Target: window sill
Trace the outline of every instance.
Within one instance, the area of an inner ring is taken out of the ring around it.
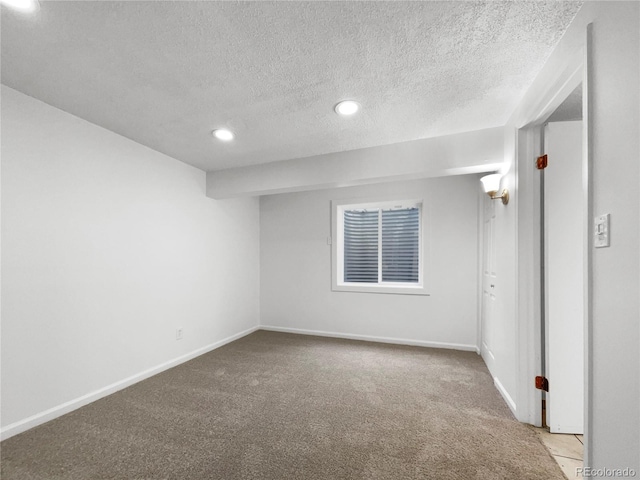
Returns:
[[[391,285],[379,284],[375,285],[367,284],[357,284],[335,284],[332,286],[332,290],[338,292],[348,292],[367,293],[388,294],[413,295],[419,295],[428,296],[429,294],[423,285],[408,286],[406,285]]]

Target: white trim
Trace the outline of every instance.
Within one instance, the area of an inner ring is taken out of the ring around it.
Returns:
[[[383,294],[423,295],[424,296],[429,296],[430,294],[426,292],[423,285],[417,285],[411,286],[401,283],[397,283],[385,282],[387,283],[371,284],[360,284],[356,283],[338,284],[331,289],[336,292],[374,293]]]
[[[388,337],[384,337],[345,333],[337,332],[332,332],[292,328],[272,326],[260,325],[260,330],[307,335],[356,340],[392,344],[417,346],[433,348],[449,349],[467,351],[478,352],[477,345],[426,341]]]
[[[483,314],[483,303],[484,297],[483,293],[484,249],[485,248],[484,241],[484,197],[486,194],[480,186],[478,186],[477,195],[478,195],[477,210],[477,290],[476,323],[476,342],[478,355],[482,356]]]
[[[188,361],[196,357],[209,352],[256,331],[261,327],[256,326],[221,340],[148,369],[107,386],[74,399],[6,426],[0,429],[0,439],[4,440],[25,431],[54,419],[88,404],[148,378],[161,372]]]
[[[497,377],[494,377],[494,385],[499,392],[500,393],[512,412],[512,413],[516,418],[518,417],[517,412],[516,404],[515,403],[507,391]]]
[[[585,213],[584,276],[584,383],[584,420],[583,424],[584,448],[583,462],[585,467],[593,465],[593,451],[591,433],[594,415],[593,402],[593,374],[594,370],[592,350],[593,328],[593,239],[590,229],[591,222],[594,217],[593,154],[593,119],[591,99],[591,87],[593,76],[592,48],[593,23],[588,23],[585,34],[583,100],[582,108],[583,112],[583,180],[585,200]]]
[[[584,81],[584,59],[585,53],[584,46],[580,46],[569,56],[564,70],[558,73],[554,79],[550,81],[544,93],[539,96],[539,101],[529,109],[530,110],[523,116],[524,120],[516,127],[521,128],[532,125],[539,125],[545,122],[570,94],[578,86]]]

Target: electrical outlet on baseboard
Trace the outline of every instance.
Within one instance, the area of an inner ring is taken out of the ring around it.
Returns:
[[[176,340],[179,340],[183,338],[183,327],[176,329]]]

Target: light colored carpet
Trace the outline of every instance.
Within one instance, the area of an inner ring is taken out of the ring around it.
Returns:
[[[260,331],[1,443],[2,480],[105,479],[271,479],[276,480],[397,479],[563,479],[563,474],[534,432],[515,420],[499,395],[482,360],[475,353],[380,344]]]

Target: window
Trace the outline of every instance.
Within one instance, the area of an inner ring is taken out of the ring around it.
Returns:
[[[333,289],[339,291],[355,291],[368,292],[425,294],[423,282],[423,255],[422,251],[423,239],[422,201],[403,201],[359,204],[334,204],[334,243],[333,254],[334,262]]]

